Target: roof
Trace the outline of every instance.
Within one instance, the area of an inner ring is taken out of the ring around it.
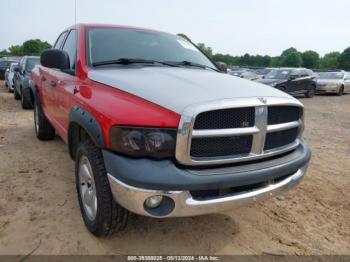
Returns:
[[[108,24],[90,23],[79,23],[69,27],[64,30],[65,31],[67,30],[80,28],[81,29],[93,27],[96,28],[120,28],[129,29],[140,30],[149,31],[167,33],[158,30],[141,27],[125,25]]]

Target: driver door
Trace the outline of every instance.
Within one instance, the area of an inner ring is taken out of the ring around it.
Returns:
[[[350,92],[350,73],[346,73],[344,80],[344,91],[346,92]]]

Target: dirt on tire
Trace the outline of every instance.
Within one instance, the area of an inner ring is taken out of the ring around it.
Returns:
[[[98,239],[91,235],[85,227],[81,216],[75,188],[74,163],[70,158],[67,147],[58,136],[53,141],[40,142],[35,135],[32,111],[23,111],[19,102],[13,99],[13,94],[7,92],[4,83],[0,81],[0,254],[27,254],[34,250],[34,254],[219,254],[296,254],[301,255],[318,254],[350,254],[350,94],[339,97],[335,95],[317,96],[311,99],[301,99],[305,106],[306,129],[304,135],[305,139],[312,149],[313,154],[307,175],[300,185],[282,196],[224,213],[196,217],[169,219],[155,219],[136,216],[132,216],[124,233],[108,238]]]

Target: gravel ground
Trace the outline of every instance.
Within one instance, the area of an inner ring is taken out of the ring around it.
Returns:
[[[34,250],[34,254],[300,254],[350,254],[350,94],[342,97],[332,96],[319,96],[312,99],[301,99],[306,108],[306,125],[305,138],[313,150],[313,157],[306,177],[300,185],[283,196],[225,213],[189,218],[159,220],[133,216],[125,232],[119,235],[104,239],[97,239],[87,232],[81,218],[75,190],[74,175],[74,163],[70,160],[66,146],[59,137],[49,142],[40,142],[35,138],[33,123],[33,111],[22,111],[19,103],[13,99],[13,94],[8,93],[1,82],[0,93],[0,254],[27,254]]]

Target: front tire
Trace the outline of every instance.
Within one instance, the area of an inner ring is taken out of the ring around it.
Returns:
[[[316,92],[316,87],[315,86],[311,86],[311,89],[309,90],[305,93],[305,97],[310,98],[314,97]]]
[[[47,119],[42,111],[41,107],[38,100],[36,99],[35,98],[34,109],[34,116],[35,132],[38,139],[43,141],[50,140],[54,139],[55,135],[55,130]]]
[[[22,92],[21,100],[21,104],[23,109],[33,109],[33,105],[31,100],[30,91],[29,89],[23,89]]]
[[[338,93],[337,94],[338,96],[342,96],[344,93],[344,86],[341,86],[339,89]]]
[[[88,230],[94,235],[98,237],[111,235],[116,232],[123,230],[126,226],[129,212],[114,201],[107,175],[101,150],[94,145],[90,140],[84,140],[78,147],[76,155],[76,164],[75,168],[76,182],[76,186],[81,213],[85,224]]]
[[[17,90],[16,86],[14,89],[14,98],[15,100],[19,100],[21,97]]]

